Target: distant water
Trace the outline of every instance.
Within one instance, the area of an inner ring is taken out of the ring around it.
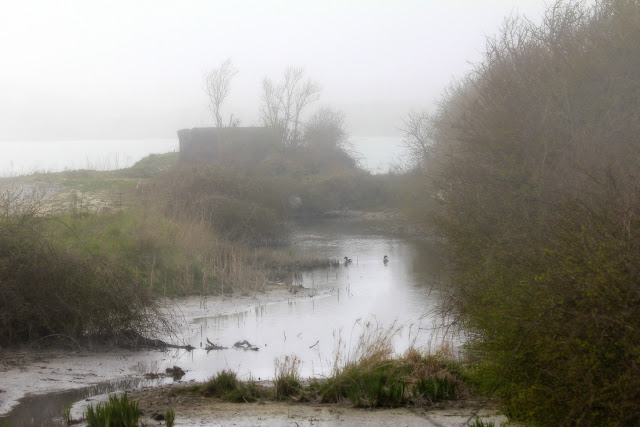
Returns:
[[[0,141],[0,176],[10,176],[40,172],[54,172],[77,169],[111,170],[128,167],[144,157],[152,153],[164,153],[178,150],[178,142],[177,138],[166,139],[74,140],[44,141]]]
[[[0,141],[0,176],[12,176],[40,172],[54,172],[78,169],[110,170],[128,167],[149,154],[178,151],[178,138],[168,138],[166,139],[153,139],[85,140],[35,141]],[[360,158],[361,166],[375,173],[385,173],[393,163],[401,160],[403,153],[401,142],[403,138],[395,137],[352,137],[351,141],[355,155]]]
[[[362,167],[374,173],[387,173],[390,167],[392,167],[396,164],[401,164],[406,161],[406,151],[402,144],[402,137],[362,137],[352,136],[351,140],[356,156],[361,155],[360,162]]]

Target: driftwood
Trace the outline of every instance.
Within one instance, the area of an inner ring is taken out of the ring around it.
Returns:
[[[246,340],[242,340],[244,341],[239,341],[234,344],[233,347],[234,348],[246,350],[258,351],[259,349],[260,348],[250,343]]]
[[[213,343],[207,338],[206,339],[207,345],[205,348],[206,351],[216,350],[220,350],[227,349],[227,347],[217,345]]]
[[[147,338],[134,331],[124,331],[111,338],[116,345],[123,347],[135,347],[133,348],[141,347],[157,349],[176,348],[191,351],[195,349],[195,347],[188,345],[177,345],[168,343],[159,339],[153,339]]]

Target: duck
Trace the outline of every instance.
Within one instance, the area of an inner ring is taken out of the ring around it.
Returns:
[[[383,262],[384,264],[385,262],[385,264],[389,262],[389,259],[387,255],[384,255]]]
[[[343,261],[345,265],[351,263],[352,261],[352,259],[351,259],[346,256],[345,256],[343,260]]]

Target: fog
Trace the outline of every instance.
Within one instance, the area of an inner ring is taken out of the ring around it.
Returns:
[[[262,80],[266,75],[278,79],[287,65],[304,66],[308,74],[322,86],[322,98],[314,107],[326,105],[345,111],[352,136],[397,136],[402,117],[412,108],[429,109],[454,76],[463,76],[480,57],[486,35],[494,34],[508,14],[521,13],[535,20],[542,12],[545,2],[508,0],[476,1],[271,1],[267,2],[231,1],[106,1],[2,1],[0,8],[0,42],[2,58],[0,85],[0,140],[38,140],[116,138],[173,138],[177,129],[212,124],[202,87],[202,74],[230,57],[240,71],[233,83],[230,97],[222,109],[226,113],[235,113],[243,125],[259,124],[258,107]]]

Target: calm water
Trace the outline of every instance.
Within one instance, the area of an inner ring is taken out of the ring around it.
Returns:
[[[231,369],[246,377],[250,375],[264,379],[273,376],[274,358],[295,353],[302,361],[301,372],[304,377],[328,375],[332,366],[337,334],[341,334],[347,345],[360,335],[361,328],[356,321],[371,321],[384,327],[396,322],[405,328],[396,341],[397,352],[402,352],[413,339],[421,346],[438,345],[439,336],[434,336],[432,328],[442,323],[435,313],[439,292],[432,285],[440,279],[438,255],[433,247],[423,241],[391,236],[378,230],[375,223],[332,220],[300,228],[295,237],[294,251],[322,258],[340,258],[347,256],[353,260],[351,264],[304,274],[300,282],[303,286],[317,290],[319,296],[310,299],[269,305],[235,315],[198,318],[192,326],[189,342],[196,347],[207,338],[214,342],[227,346],[237,341],[246,340],[260,347],[260,351],[225,351],[195,352],[184,356],[184,361],[194,369],[184,379],[204,379],[222,369]],[[390,262],[383,263],[383,255],[388,255]]]
[[[423,347],[438,346],[441,342],[440,318],[434,313],[441,292],[432,285],[442,280],[439,255],[433,246],[424,241],[395,236],[382,230],[379,223],[338,220],[328,220],[322,222],[300,225],[295,233],[292,252],[326,258],[351,258],[353,263],[303,274],[299,283],[316,291],[317,296],[305,300],[263,305],[232,315],[196,318],[184,332],[186,341],[197,348],[193,351],[149,352],[144,354],[140,372],[164,371],[167,366],[178,365],[188,372],[181,381],[204,380],[223,369],[232,369],[242,378],[268,379],[274,375],[274,358],[294,354],[302,360],[301,373],[303,377],[318,377],[329,374],[333,365],[337,337],[341,336],[347,349],[359,338],[362,322],[370,321],[385,327],[395,322],[405,327],[395,342],[397,352],[402,353],[412,341]],[[92,388],[24,400],[10,416],[19,424],[39,425],[70,403],[98,393]],[[260,351],[246,351],[235,349],[208,352],[198,347],[207,338],[226,347],[244,339],[260,347]],[[110,384],[100,385],[112,392],[137,385],[133,383]],[[383,255],[388,255],[390,262],[383,263]],[[39,408],[47,408],[39,417]],[[30,418],[18,415],[31,413]]]

